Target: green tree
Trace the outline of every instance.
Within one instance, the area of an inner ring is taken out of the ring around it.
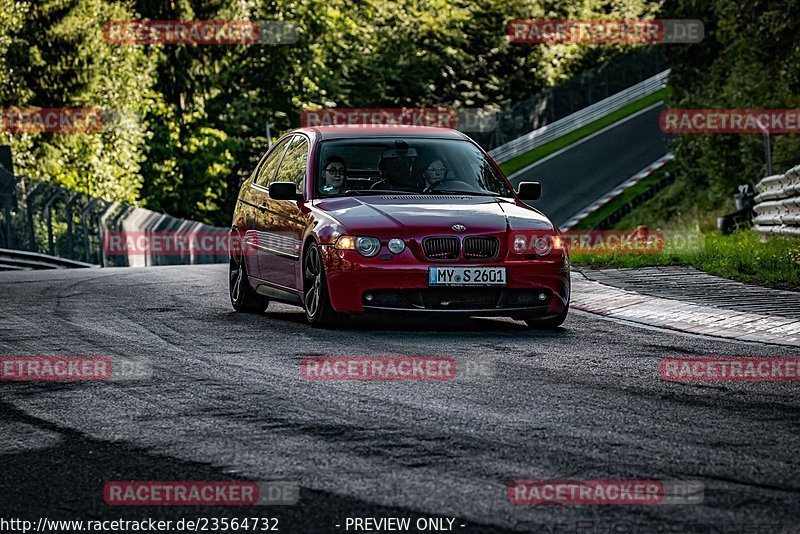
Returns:
[[[0,87],[0,106],[4,108],[102,108],[104,120],[102,131],[93,133],[56,133],[4,132],[3,137],[13,145],[17,170],[32,177],[51,181],[107,199],[132,202],[138,199],[141,186],[140,164],[144,160],[148,126],[140,119],[151,104],[154,60],[144,50],[108,44],[103,38],[103,25],[107,20],[131,18],[130,11],[121,4],[102,0],[48,0],[39,2],[16,2],[2,17],[11,19],[9,24],[2,23],[3,75],[10,79]]]
[[[236,91],[236,79],[240,77],[237,61],[246,45],[210,45],[168,44],[148,46],[158,56],[158,102],[148,116],[152,133],[147,160],[142,170],[144,181],[143,193],[148,207],[180,217],[192,218],[211,223],[222,224],[228,218],[226,200],[236,194],[235,159],[233,154],[239,144],[235,135],[237,124],[224,110]],[[171,2],[141,0],[136,3],[137,14],[146,20],[250,20],[252,7],[248,2],[229,3],[199,0],[186,0]]]

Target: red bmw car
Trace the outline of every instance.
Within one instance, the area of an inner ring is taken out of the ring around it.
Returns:
[[[543,214],[523,202],[538,199],[542,191],[538,182],[522,182],[516,192],[495,163],[474,141],[457,131],[442,128],[395,126],[331,126],[298,129],[284,136],[268,150],[240,191],[231,229],[232,251],[230,262],[230,300],[237,311],[263,313],[271,300],[303,306],[309,324],[324,325],[346,316],[375,312],[431,313],[513,317],[533,327],[554,328],[564,322],[569,309],[570,283],[568,255],[557,227]]]

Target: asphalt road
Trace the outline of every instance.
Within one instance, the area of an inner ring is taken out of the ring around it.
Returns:
[[[233,313],[227,298],[225,265],[2,273],[0,277],[0,355],[103,355],[139,363],[153,372],[148,378],[124,381],[65,383],[0,383],[0,518],[88,519],[246,516],[279,517],[279,532],[345,532],[346,517],[455,517],[456,532],[797,532],[800,521],[799,449],[800,403],[796,383],[688,385],[660,381],[657,368],[662,357],[691,355],[776,356],[797,354],[786,348],[722,341],[628,325],[577,312],[556,332],[535,332],[509,320],[371,319],[333,331],[310,328],[297,308],[274,304],[264,317]],[[110,507],[102,499],[103,484],[116,480],[228,480],[292,480],[301,487],[298,505],[241,509]],[[506,487],[514,479],[694,479],[706,485],[702,505],[610,506],[512,505]],[[483,371],[449,381],[313,382],[300,378],[300,359],[312,355],[380,355],[451,356],[484,364]]]
[[[583,209],[602,197],[668,152],[664,134],[660,131],[658,117],[664,106],[659,106],[618,124],[600,134],[572,145],[554,157],[540,161],[516,175],[512,181],[515,186],[522,181],[541,181],[543,191],[541,199],[531,204],[547,214],[558,226],[564,224]]]

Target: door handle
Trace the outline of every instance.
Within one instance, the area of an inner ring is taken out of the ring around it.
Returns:
[[[267,211],[267,207],[266,203],[263,203],[257,208],[261,213],[265,213]]]

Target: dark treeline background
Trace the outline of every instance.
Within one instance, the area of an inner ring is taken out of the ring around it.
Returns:
[[[673,105],[684,107],[797,107],[800,51],[796,1],[736,2],[729,0],[661,0],[475,0],[471,1],[409,0],[0,0],[0,108],[100,107],[111,112],[112,123],[100,133],[0,133],[0,141],[13,143],[17,172],[104,197],[214,224],[227,225],[240,178],[249,173],[265,146],[265,124],[274,123],[273,136],[298,125],[302,109],[332,106],[356,107],[439,106],[504,108],[604,61],[622,50],[619,46],[579,45],[509,45],[505,27],[514,18],[701,18],[706,24],[706,40],[701,45],[664,45],[672,67]],[[112,20],[284,20],[300,28],[299,41],[289,45],[116,45],[104,41],[103,25]],[[764,170],[758,136],[701,136],[678,141],[679,163],[707,194],[697,196],[710,204],[718,201],[740,177],[758,176]],[[797,142],[787,136],[776,140],[776,160],[797,156]]]

